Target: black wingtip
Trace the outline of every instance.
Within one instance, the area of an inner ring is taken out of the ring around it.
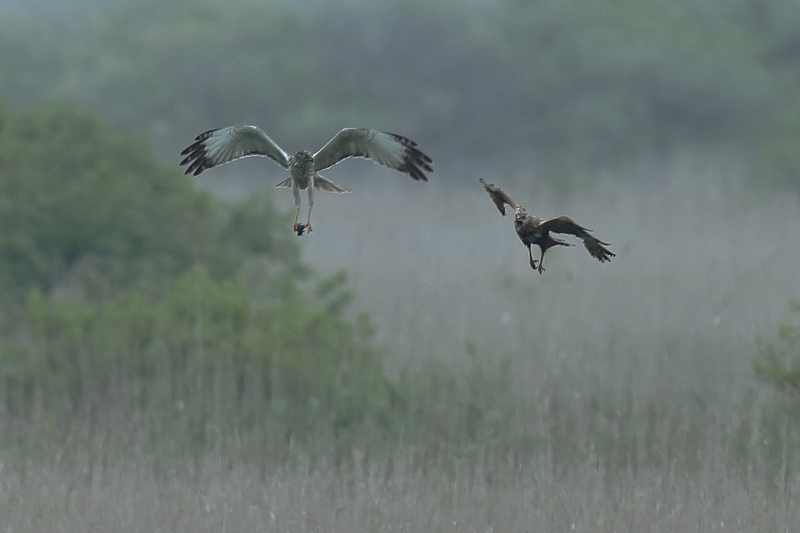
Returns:
[[[197,176],[210,167],[206,158],[206,148],[203,142],[219,129],[216,128],[204,132],[196,136],[193,143],[185,149],[181,151],[180,155],[185,156],[178,165],[183,166],[188,165],[188,167],[183,174]]]

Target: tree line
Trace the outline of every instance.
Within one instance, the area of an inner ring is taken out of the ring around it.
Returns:
[[[299,3],[236,1],[236,9],[201,0],[170,2],[112,2],[50,14],[33,11],[6,16],[0,34],[0,91],[19,105],[54,96],[75,98],[96,109],[117,128],[149,134],[160,157],[171,157],[194,132],[233,123],[256,121],[288,147],[320,143],[344,125],[364,125],[414,134],[435,152],[450,154],[454,161],[482,159],[518,167],[534,162],[545,176],[577,168],[595,169],[649,154],[667,155],[687,146],[700,151],[722,147],[719,157],[732,153],[750,165],[753,179],[797,185],[795,147],[800,127],[798,80],[800,57],[793,30],[800,17],[800,9],[791,0],[757,0],[682,2],[611,0],[600,5],[589,0],[522,2],[508,0],[488,8],[479,3],[361,2],[342,7],[321,2],[312,9]]]

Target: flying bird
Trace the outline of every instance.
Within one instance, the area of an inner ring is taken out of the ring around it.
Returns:
[[[530,266],[541,274],[545,270],[543,266],[543,258],[546,251],[553,246],[574,246],[569,243],[551,236],[550,232],[565,234],[571,234],[581,238],[588,252],[602,263],[608,261],[616,255],[606,248],[609,244],[598,239],[590,234],[588,229],[579,225],[570,218],[565,216],[561,216],[546,220],[531,215],[500,188],[492,184],[487,184],[481,177],[480,182],[488,193],[500,212],[504,217],[506,204],[515,210],[514,225],[517,235],[527,248]],[[541,252],[538,267],[532,256],[531,248],[533,244],[539,245]]]
[[[304,230],[312,232],[311,217],[314,189],[338,193],[352,192],[322,177],[319,172],[347,158],[354,157],[370,159],[379,164],[406,174],[417,181],[428,181],[425,172],[432,172],[432,159],[417,148],[417,143],[400,135],[363,128],[344,128],[314,154],[301,150],[291,157],[262,131],[254,126],[234,126],[225,128],[209,130],[197,136],[192,144],[180,153],[185,157],[179,164],[187,167],[185,174],[200,175],[204,170],[248,156],[265,156],[289,171],[290,176],[275,187],[291,187],[296,208],[293,229],[300,237]],[[300,190],[308,190],[308,216],[305,224],[297,224],[301,206]]]

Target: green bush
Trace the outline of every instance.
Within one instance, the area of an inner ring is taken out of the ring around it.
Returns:
[[[754,370],[756,377],[768,384],[794,402],[800,402],[800,324],[783,323],[778,327],[778,338],[770,342],[762,337],[757,338],[759,353],[754,365]],[[790,301],[790,310],[796,314],[800,314],[800,302]],[[795,414],[800,418],[800,403],[796,404]]]
[[[369,318],[350,316],[351,295],[344,272],[320,279],[303,264],[286,215],[276,212],[269,197],[255,197],[240,203],[224,203],[199,190],[175,167],[157,163],[142,138],[120,134],[103,123],[96,115],[65,103],[55,103],[15,114],[4,108],[0,114],[0,251],[0,293],[5,305],[0,321],[0,391],[6,415],[29,420],[44,415],[58,420],[103,419],[114,413],[169,419],[177,404],[196,417],[213,417],[234,427],[271,412],[292,431],[310,430],[314,426],[345,428],[361,423],[384,398],[381,352],[371,344]]]
[[[754,362],[754,371],[756,378],[771,387],[776,394],[772,402],[763,407],[760,422],[760,437],[757,446],[760,452],[780,467],[786,476],[800,467],[800,323],[783,323],[778,328],[777,337],[771,340],[761,337],[757,338],[758,354]],[[790,311],[796,315],[800,315],[800,302],[790,301]]]
[[[198,189],[176,169],[159,163],[153,158],[145,138],[118,133],[102,122],[98,115],[65,103],[53,103],[16,114],[0,108],[0,234],[0,291],[7,296],[24,296],[33,285],[48,293],[60,288],[102,296],[130,286],[146,278],[150,281],[183,273],[193,264],[207,263],[216,277],[229,277],[239,271],[247,254],[264,254],[277,263],[292,267],[299,263],[298,249],[290,237],[268,229],[282,218],[267,201],[255,200],[239,205],[224,205]]]
[[[384,397],[381,354],[368,343],[369,332],[348,321],[324,301],[315,301],[298,290],[282,292],[280,297],[251,298],[242,280],[215,280],[200,265],[163,285],[158,296],[141,289],[127,290],[104,304],[44,295],[38,288],[31,291],[27,304],[31,339],[25,342],[6,341],[0,356],[0,365],[7,396],[15,399],[13,413],[29,416],[34,408],[65,418],[109,411],[130,414],[155,413],[179,404],[186,406],[187,413],[199,409],[234,426],[270,412],[286,417],[287,427],[293,430],[308,429],[303,420],[329,422],[344,427],[357,424]],[[338,297],[346,290],[344,277],[320,282]],[[33,403],[29,387],[35,386],[38,405]]]

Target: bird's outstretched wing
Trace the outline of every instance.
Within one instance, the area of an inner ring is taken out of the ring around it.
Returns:
[[[600,240],[588,233],[590,231],[576,223],[568,217],[564,216],[560,216],[545,221],[541,223],[540,228],[543,231],[574,235],[582,239],[586,248],[590,254],[601,262],[611,261],[609,260],[616,255],[604,247],[610,245]]]
[[[266,156],[285,168],[289,167],[288,156],[280,147],[258,128],[254,126],[233,126],[224,128],[209,130],[197,136],[194,143],[182,151],[180,155],[187,156],[180,162],[180,166],[189,165],[184,174],[198,175],[207,169],[248,156]]]
[[[478,179],[488,193],[500,212],[502,216],[506,216],[505,206],[507,203],[511,208],[516,210],[519,206],[514,201],[506,192],[493,184],[488,184],[481,178]]]
[[[387,167],[407,174],[415,180],[427,181],[427,177],[424,172],[432,172],[431,158],[419,150],[415,142],[400,135],[362,128],[345,128],[339,132],[313,156],[315,163],[315,170],[320,171],[330,167],[342,160],[351,157],[358,157],[367,158]]]

